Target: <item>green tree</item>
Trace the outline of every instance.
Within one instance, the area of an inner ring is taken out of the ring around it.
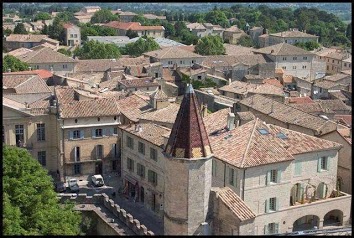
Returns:
[[[248,35],[244,35],[240,37],[237,43],[238,44],[245,47],[253,47],[254,45],[254,44],[250,36]]]
[[[23,23],[19,23],[15,26],[14,30],[14,34],[28,34],[28,32],[27,32]]]
[[[199,39],[198,42],[195,47],[195,52],[202,55],[221,55],[225,53],[225,48],[223,44],[223,41],[220,36],[206,36]]]
[[[41,34],[47,35],[48,33],[48,26],[45,24],[43,27],[42,31],[41,29]]]
[[[351,42],[352,40],[352,22],[349,24],[348,25],[346,31],[346,36]]]
[[[49,20],[51,19],[51,15],[49,13],[45,12],[40,12],[37,14],[36,15],[34,19],[34,21],[41,20]]]
[[[161,25],[163,25],[165,29],[165,37],[168,38],[170,36],[174,36],[175,34],[175,29],[174,27],[171,23],[165,22]]]
[[[11,72],[24,71],[29,69],[29,65],[26,63],[21,61],[15,57],[10,55],[6,55],[3,59],[3,72],[8,72],[8,69],[11,69]]]
[[[61,53],[70,57],[72,56],[72,52],[63,48],[62,48],[57,51],[57,52]]]
[[[63,22],[64,23],[60,18],[56,17],[55,17],[52,25],[49,25],[48,30],[48,36],[51,38],[59,40],[62,43],[64,43],[65,39],[65,30],[63,26]]]
[[[27,150],[8,146],[3,146],[3,213],[3,235],[10,235],[78,235],[80,231],[81,216],[79,212],[73,210],[73,204],[66,204],[62,205],[58,203],[57,196],[54,190],[52,179],[43,168],[36,159],[31,156]]]
[[[118,16],[113,14],[110,10],[104,9],[98,10],[100,11],[95,12],[91,19],[91,23],[106,23],[112,21],[116,21],[118,20]]]
[[[119,47],[114,44],[107,44],[98,42],[98,41],[91,40],[87,42],[80,48],[75,49],[74,54],[80,58],[81,59],[116,59],[120,57],[121,55],[120,50],[119,52]]]
[[[140,37],[136,42],[132,43],[128,43],[125,47],[125,53],[126,53],[132,56],[139,56],[146,52],[157,50],[160,48],[158,44],[156,43],[152,37]]]
[[[205,16],[205,21],[214,24],[219,25],[223,27],[230,27],[230,23],[229,23],[228,19],[223,11],[219,10],[215,10],[208,12]]]
[[[293,45],[306,50],[311,51],[320,47],[320,45],[315,41],[310,41],[306,42],[297,42]]]
[[[127,36],[131,39],[137,37],[138,37],[138,33],[129,29],[126,33],[126,37]]]
[[[3,29],[3,36],[6,36],[4,35],[9,36],[11,33],[12,35],[12,30],[7,28],[8,29]]]

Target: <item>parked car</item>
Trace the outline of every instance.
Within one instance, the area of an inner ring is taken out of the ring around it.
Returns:
[[[100,175],[93,175],[92,178],[92,182],[94,186],[99,186],[97,187],[104,186],[104,181],[102,176]]]
[[[55,191],[58,192],[64,192],[66,189],[66,187],[64,183],[62,182],[56,182],[55,185]]]
[[[78,179],[70,179],[68,182],[69,190],[72,192],[78,192],[79,190],[79,186],[77,180]]]

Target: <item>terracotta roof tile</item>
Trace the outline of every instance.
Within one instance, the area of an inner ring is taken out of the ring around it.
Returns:
[[[228,55],[254,55],[253,48],[248,47],[244,47],[239,45],[226,44],[226,43],[224,44],[225,50],[225,54]]]
[[[177,114],[180,107],[180,105],[179,104],[171,103],[169,106],[156,110],[149,111],[141,115],[140,119],[145,121],[156,122],[169,123],[173,124],[176,120]]]
[[[35,73],[23,74],[18,74],[18,72],[14,73],[16,74],[10,73],[4,73],[3,76],[3,87],[12,88],[16,91],[17,94],[30,93],[50,93],[51,91],[44,81],[39,75]]]
[[[342,123],[350,127],[352,126],[352,115],[342,115],[336,114],[338,115],[334,115],[334,120],[338,121],[338,122],[342,121]]]
[[[221,91],[230,92],[234,93],[247,95],[248,93],[259,94],[273,95],[284,96],[284,92],[282,88],[282,87],[275,86],[271,84],[265,84],[267,83],[259,84],[255,84],[238,81],[235,81],[230,84],[222,87],[218,89]]]
[[[268,35],[272,36],[285,37],[289,38],[291,37],[302,38],[300,37],[309,38],[318,38],[318,36],[313,35],[303,32],[295,30],[293,31],[285,31],[277,33],[272,33]]]
[[[153,57],[159,59],[170,59],[189,58],[203,58],[203,56],[181,48],[181,46],[176,47],[174,46],[170,47],[168,47],[158,50],[147,52],[143,54],[150,57]]]
[[[351,145],[352,145],[352,139],[350,135],[350,131],[349,128],[347,129],[337,129],[338,133]]]
[[[207,133],[200,112],[200,108],[194,91],[192,85],[189,85],[184,96],[174,124],[167,144],[165,149],[165,153],[170,156],[176,158],[196,158],[207,157],[211,155],[211,150],[209,141]]]
[[[274,78],[268,78],[266,79],[265,80],[264,78],[263,83],[275,86],[282,89],[283,87],[283,85],[279,82],[280,81]]]
[[[270,55],[277,55],[281,56],[292,55],[312,55],[314,54],[310,52],[298,47],[292,45],[287,43],[280,43],[278,44],[254,50],[255,53],[258,53]]]
[[[115,98],[101,98],[103,99],[98,99],[79,101],[74,101],[60,105],[59,109],[61,112],[60,114],[61,118],[77,118],[88,117],[111,116],[120,115],[120,109],[117,103]]]
[[[128,88],[143,87],[151,87],[158,86],[158,83],[154,81],[151,77],[147,78],[125,80],[122,80],[118,81],[118,85],[122,85]]]
[[[29,52],[30,52],[34,51],[32,49],[24,48],[19,48],[14,50],[13,50],[7,53],[9,55],[16,56],[14,57],[19,56],[25,54]]]
[[[83,60],[79,60],[76,66],[76,72],[91,72],[91,70],[94,72],[103,72],[111,68],[124,68],[129,65],[142,65],[149,64],[149,59],[144,57],[138,57],[134,58],[121,58],[113,60],[109,59],[97,59]]]
[[[207,114],[204,118],[204,123],[208,133],[213,133],[221,130],[226,128],[227,118],[229,112],[231,112],[229,108],[226,108],[222,109],[210,114]]]
[[[147,101],[144,100],[138,96],[134,94],[130,96],[123,99],[118,100],[117,102],[121,110],[121,113],[125,115],[128,119],[134,122],[138,122],[141,115],[144,111],[152,110],[152,108]]]
[[[291,97],[287,98],[287,102],[290,104],[293,103],[298,104],[302,104],[307,103],[305,104],[311,103],[314,101],[308,96],[304,97]]]
[[[333,122],[325,120],[302,111],[295,108],[291,105],[287,105],[276,101],[266,97],[259,94],[255,94],[238,102],[240,104],[244,105],[280,121],[291,124],[296,125],[313,130],[317,134],[325,134],[335,130],[337,126]]]
[[[51,49],[47,47],[44,47],[44,48],[18,56],[16,57],[20,60],[24,62],[32,64],[39,63],[39,64],[46,63],[73,63],[78,61],[74,59],[58,52]]]
[[[135,126],[131,125],[123,125],[119,127],[122,129],[130,133],[151,143],[160,147],[164,146],[164,137],[161,135],[169,134],[171,130],[168,128],[158,125],[151,123],[140,123],[138,124],[141,128],[140,132],[135,130]]]
[[[54,88],[55,92],[55,93],[58,103],[63,104],[65,104],[76,101],[75,100],[74,97],[75,92],[74,88],[69,87],[65,86],[57,86]]]
[[[246,221],[250,219],[252,219],[256,217],[256,215],[247,205],[233,190],[228,187],[224,187],[217,190],[217,196],[215,196],[228,207],[231,211],[241,222]]]
[[[6,38],[6,42],[40,42],[44,39],[49,37],[47,35],[43,35],[27,34],[12,34],[7,37]]]

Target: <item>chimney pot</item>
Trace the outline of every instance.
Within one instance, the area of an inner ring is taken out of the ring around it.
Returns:
[[[235,114],[230,112],[228,113],[227,122],[227,129],[230,130],[234,129],[235,127]]]

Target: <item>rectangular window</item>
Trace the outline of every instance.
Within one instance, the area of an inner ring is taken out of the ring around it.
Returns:
[[[234,176],[234,169],[233,168],[229,168],[229,184],[233,186],[235,185]]]
[[[140,177],[144,178],[145,176],[145,166],[141,165],[142,164],[137,163],[137,173]]]
[[[345,68],[347,65],[345,62],[344,64]]]
[[[293,66],[293,69],[296,69],[296,66]]]
[[[115,127],[113,129],[113,135],[118,135],[118,129],[119,128]]]
[[[16,141],[16,145],[19,147],[23,145],[24,139],[24,126],[22,125],[15,125],[15,131]]]
[[[116,158],[118,155],[118,149],[117,144],[112,144],[112,151],[111,149],[112,156]]]
[[[157,185],[157,173],[151,170],[148,170],[148,181],[154,185]]]
[[[329,66],[327,66],[327,70],[329,70]]]
[[[73,38],[73,34],[70,34],[70,37]]]
[[[71,138],[76,139],[80,139],[81,135],[80,130],[74,130],[73,133],[73,137]]]
[[[334,63],[334,60],[332,60],[332,63]]]
[[[74,38],[77,38],[77,34],[74,34]]]
[[[80,147],[74,147],[74,156],[75,162],[81,161],[80,160]]]
[[[286,66],[283,66],[282,69],[286,70]]]
[[[321,157],[320,160],[320,164],[321,162],[320,167],[321,165],[321,170],[328,170],[328,158],[326,157]]]
[[[273,183],[277,183],[277,170],[271,170],[270,173],[270,182]]]
[[[134,149],[134,142],[132,138],[128,136],[126,137],[127,139],[127,147],[131,149]]]
[[[293,60],[297,60],[297,57],[293,57]]]
[[[301,162],[299,161],[295,161],[295,165],[294,174],[296,176],[300,176],[302,172],[301,166]]]
[[[286,59],[287,61],[287,57],[283,57],[284,62]]]
[[[37,126],[37,141],[45,141],[45,124],[43,123],[38,123]]]
[[[38,159],[39,163],[43,166],[46,166],[46,151],[39,151],[38,154]]]
[[[81,174],[81,164],[74,164],[74,173],[75,175],[80,174]]]
[[[270,198],[269,201],[269,210],[272,211],[276,211],[276,198],[274,197],[272,198]]]
[[[304,65],[303,67],[302,65],[302,69],[306,69],[308,67]]]
[[[303,57],[303,60],[307,60],[307,57]],[[321,57],[320,56],[320,58],[321,58]]]
[[[67,64],[63,65],[63,69],[67,69],[67,65],[65,65]]]
[[[266,229],[265,234],[269,235],[272,234],[276,234],[280,233],[278,231],[279,224],[277,223],[270,223],[266,226],[265,227]]]
[[[150,159],[157,161],[157,150],[153,148],[150,148]]]
[[[127,159],[127,169],[132,172],[134,172],[134,161],[132,159],[128,158]]]
[[[96,159],[99,159],[97,160],[102,159],[103,159],[103,145],[96,145]]]
[[[216,169],[217,167],[216,160],[213,159],[212,162],[212,175],[216,177]]]
[[[141,142],[138,142],[138,152],[145,155],[145,144]]]
[[[95,137],[102,137],[103,136],[102,129],[95,129]]]

